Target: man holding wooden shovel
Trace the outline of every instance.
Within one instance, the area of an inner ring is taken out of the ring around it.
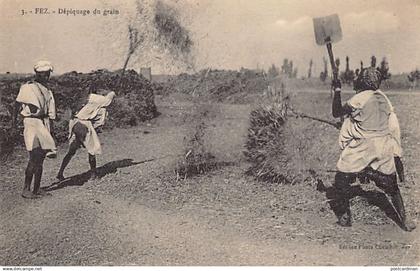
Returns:
[[[338,16],[333,15],[326,17],[313,19],[317,44],[326,45],[329,55],[333,71],[332,87],[334,91],[332,107],[332,113],[334,117],[342,117],[343,123],[340,131],[339,144],[342,151],[339,159],[333,187],[335,193],[334,198],[330,201],[330,205],[338,219],[338,224],[347,227],[351,226],[351,212],[350,208],[351,190],[351,184],[358,178],[362,180],[371,180],[391,198],[392,206],[398,217],[400,227],[407,231],[414,230],[415,224],[407,223],[403,200],[397,183],[396,162],[400,161],[398,157],[394,161],[394,156],[400,154],[399,135],[399,128],[396,136],[393,132],[392,125],[393,107],[384,93],[379,90],[381,75],[379,71],[371,67],[362,70],[353,84],[356,94],[343,105],[341,101],[341,83],[338,78],[338,71],[335,65],[332,50],[332,43],[340,40],[342,36]]]

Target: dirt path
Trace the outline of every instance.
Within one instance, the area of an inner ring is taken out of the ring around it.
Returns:
[[[97,162],[101,167],[102,178],[98,180],[89,180],[81,173],[88,169],[86,153],[82,150],[70,165],[65,176],[76,176],[56,185],[53,178],[64,153],[60,152],[58,159],[46,161],[43,185],[49,189],[52,195],[38,200],[24,200],[19,195],[26,157],[24,150],[16,151],[14,163],[0,165],[2,176],[0,206],[0,265],[398,265],[419,265],[419,241],[418,232],[405,233],[390,221],[377,225],[365,225],[363,218],[350,229],[340,228],[334,224],[335,219],[329,210],[323,195],[314,191],[314,187],[307,184],[288,186],[262,184],[245,177],[243,173],[245,166],[241,160],[242,140],[247,128],[246,117],[250,106],[220,106],[220,120],[214,123],[209,133],[215,154],[222,160],[234,164],[204,176],[185,180],[173,178],[172,170],[178,154],[182,154],[182,141],[188,126],[185,122],[185,114],[191,111],[191,104],[167,101],[158,105],[163,114],[156,120],[147,125],[125,130],[114,130],[103,134],[104,152]]]
[[[354,256],[362,264],[375,264],[377,260],[386,256],[379,250],[355,250],[346,252],[335,247],[321,246],[308,243],[294,242],[283,243],[275,240],[264,240],[244,236],[223,227],[213,228],[199,220],[180,214],[174,215],[148,208],[143,205],[120,200],[113,197],[98,194],[83,190],[67,192],[60,200],[60,204],[51,205],[52,199],[38,201],[34,204],[13,210],[14,216],[19,216],[19,220],[28,222],[17,227],[10,218],[2,225],[10,235],[2,238],[2,265],[154,265],[271,265],[354,264]]]

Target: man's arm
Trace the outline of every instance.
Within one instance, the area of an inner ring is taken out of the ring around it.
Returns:
[[[25,104],[28,106],[31,113],[31,116],[36,117],[44,117],[45,115],[45,113],[40,109],[38,107],[31,104]],[[17,119],[18,114],[21,107],[21,103],[16,101],[14,105],[12,120],[12,128],[14,128],[16,127]]]
[[[49,121],[50,127],[50,134],[54,136],[54,122],[51,118]]]
[[[40,108],[36,106],[31,104],[27,104],[27,107],[28,105],[31,113],[31,116],[35,117],[39,117],[41,118],[45,117],[45,111]]]
[[[38,107],[31,104],[25,104],[28,106],[32,116],[37,117],[41,117],[45,115],[43,111],[44,110],[39,109]],[[16,127],[17,117],[20,109],[21,103],[17,102],[15,102],[14,107],[12,119],[12,127]]]
[[[337,81],[333,81],[332,86],[334,90],[334,93],[332,107],[332,116],[336,118],[341,117],[352,112],[351,108],[347,103],[343,105],[341,101],[341,83],[338,79]]]
[[[54,130],[54,121],[55,121],[57,116],[56,115],[56,109],[55,100],[53,95],[51,91],[50,92],[50,97],[48,109],[49,110],[48,115],[49,119],[50,133],[53,137],[55,137]]]
[[[57,116],[55,101],[54,97],[51,91],[49,91],[50,93],[50,98],[48,108],[48,116],[50,120],[56,120]]]

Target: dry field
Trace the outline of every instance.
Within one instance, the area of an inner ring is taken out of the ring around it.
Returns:
[[[174,170],[180,158],[185,155],[185,139],[194,127],[194,102],[182,99],[181,94],[155,98],[160,116],[139,126],[127,129],[118,128],[101,134],[104,153],[98,159],[101,178],[89,181],[85,173],[88,169],[86,150],[79,151],[65,173],[69,178],[58,184],[54,178],[67,146],[61,146],[58,159],[45,161],[42,185],[52,194],[37,200],[26,200],[20,197],[27,155],[21,147],[5,162],[0,165],[2,180],[0,184],[0,265],[419,265],[419,229],[409,233],[403,231],[377,206],[382,196],[371,184],[361,186],[371,198],[358,197],[353,200],[354,222],[352,228],[341,228],[335,224],[335,218],[326,201],[325,195],[316,190],[315,179],[310,178],[292,185],[260,182],[244,174],[249,166],[243,155],[250,112],[259,102],[239,105],[213,103],[204,118],[205,128],[204,139],[206,146],[220,163],[216,170],[188,178],[178,177]],[[298,146],[291,154],[302,177],[311,169],[326,182],[331,181],[339,153],[337,142],[338,130],[326,124],[304,119],[290,119],[289,143]],[[420,160],[416,158],[420,150],[418,138],[420,130],[420,94],[406,92],[399,94],[391,94],[390,98],[396,108],[401,123],[407,182],[400,185],[409,217],[417,223],[420,217]],[[331,120],[329,92],[291,92],[291,100],[296,109],[307,114]]]

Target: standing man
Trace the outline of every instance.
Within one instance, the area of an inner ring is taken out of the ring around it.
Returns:
[[[68,152],[62,162],[61,166],[57,175],[57,179],[64,180],[65,178],[63,174],[65,169],[76,152],[81,147],[87,148],[88,154],[88,159],[91,170],[91,177],[96,178],[96,155],[102,153],[101,146],[97,133],[98,130],[104,125],[107,114],[106,108],[110,105],[116,93],[112,91],[105,96],[93,93],[89,94],[88,99],[77,108],[73,119],[70,120],[69,127],[69,135],[70,143]]]
[[[34,66],[35,76],[33,81],[28,82],[21,86],[16,100],[14,114],[12,121],[12,127],[16,129],[16,121],[19,109],[23,118],[24,130],[24,139],[26,148],[29,153],[29,161],[25,173],[25,179],[22,197],[27,198],[36,198],[46,194],[40,187],[41,179],[43,171],[43,164],[45,157],[55,158],[57,149],[53,138],[51,135],[53,128],[52,120],[56,119],[56,111],[54,98],[52,92],[47,89],[46,85],[54,68],[49,61],[40,61]],[[32,178],[34,181],[33,191],[31,192],[31,188]]]
[[[399,127],[395,130],[395,118],[391,104],[385,95],[379,89],[381,81],[381,74],[374,68],[370,67],[361,70],[354,84],[355,95],[345,103],[341,104],[341,81],[333,81],[334,96],[332,107],[332,113],[334,117],[344,116],[345,119],[340,131],[339,142],[342,151],[337,166],[338,171],[333,186],[337,196],[329,203],[338,218],[338,224],[342,226],[351,226],[350,195],[350,186],[357,177],[371,180],[391,198],[392,204],[399,218],[400,226],[407,231],[413,230],[416,226],[407,224],[403,200],[398,186],[395,161],[397,161],[397,169],[403,170],[399,164],[401,153],[399,138]],[[400,180],[404,179],[401,173]]]

